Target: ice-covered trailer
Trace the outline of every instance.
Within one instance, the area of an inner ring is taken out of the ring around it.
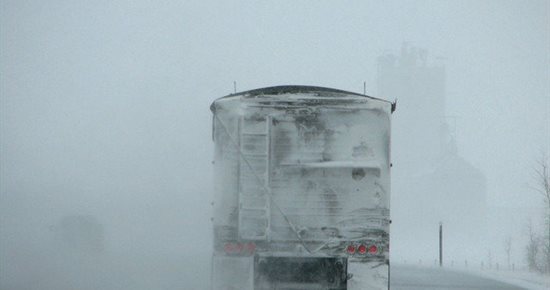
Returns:
[[[278,86],[232,94],[216,100],[210,107],[213,114],[213,137],[215,144],[215,188],[213,208],[214,248],[212,260],[212,289],[389,289],[390,161],[390,121],[395,105],[387,101],[360,94],[327,88],[304,86]]]

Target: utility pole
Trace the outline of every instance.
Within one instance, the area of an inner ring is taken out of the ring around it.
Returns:
[[[439,227],[439,266],[442,267],[443,265],[443,246],[442,242],[443,232],[442,222],[440,222]]]

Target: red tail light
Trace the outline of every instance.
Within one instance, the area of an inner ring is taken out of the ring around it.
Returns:
[[[256,245],[253,243],[248,243],[246,246],[246,250],[250,253],[254,253],[256,249]]]
[[[346,250],[348,254],[354,254],[356,250],[355,246],[353,245],[349,245]]]
[[[372,254],[376,254],[378,251],[377,247],[375,246],[377,245],[372,245],[369,249],[369,253]]]
[[[236,253],[238,253],[242,252],[243,248],[244,248],[243,244],[241,244],[237,243],[236,245],[235,243],[234,249]]]
[[[367,247],[364,245],[360,245],[358,248],[358,253],[363,254],[365,254],[367,251]]]
[[[227,243],[226,245],[225,243],[224,250],[225,252],[229,254],[229,253],[233,253],[235,248],[232,243]]]
[[[256,246],[254,243],[250,242],[251,243],[242,243],[244,244],[238,243],[226,243],[224,246],[224,250],[226,254],[237,254],[241,253],[246,254],[253,254],[256,250]]]

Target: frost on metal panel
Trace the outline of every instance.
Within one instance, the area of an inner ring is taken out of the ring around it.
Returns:
[[[342,256],[348,244],[359,243],[376,245],[380,250],[377,260],[386,264],[389,237],[390,167],[389,152],[391,103],[363,96],[336,91],[312,91],[303,92],[238,94],[219,99],[211,105],[214,114],[215,168],[216,184],[214,212],[215,245],[232,240],[257,242],[259,255]],[[349,260],[366,261],[361,257]]]

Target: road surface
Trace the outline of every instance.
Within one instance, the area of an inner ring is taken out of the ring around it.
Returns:
[[[455,271],[436,268],[407,266],[396,266],[392,265],[391,270],[391,290],[419,290],[423,289],[434,290],[445,290],[449,289],[456,290],[460,289],[499,290],[514,290],[525,289],[519,287],[465,273]]]
[[[122,290],[181,289],[198,290],[209,289],[210,265],[210,253],[187,255],[162,255],[145,253],[128,255],[107,252],[100,255],[63,255],[63,253],[44,253],[32,254],[19,253],[5,257],[5,265],[11,265],[1,270],[0,289],[21,289],[66,290],[72,289],[87,290]],[[441,289],[464,290],[523,289],[511,285],[463,273],[431,268],[392,265],[391,278],[391,290],[436,290]]]

